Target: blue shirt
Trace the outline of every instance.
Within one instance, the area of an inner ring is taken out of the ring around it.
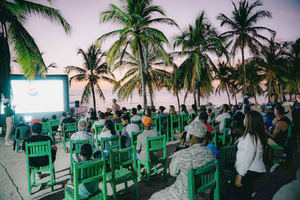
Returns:
[[[273,113],[267,113],[265,117],[266,121],[265,120],[266,128],[267,129],[269,129],[272,125],[273,127],[272,121],[274,120],[275,116]]]
[[[213,155],[214,158],[217,159],[219,158],[219,153],[217,149],[214,145],[212,141],[211,143],[209,143],[206,147],[212,151]]]

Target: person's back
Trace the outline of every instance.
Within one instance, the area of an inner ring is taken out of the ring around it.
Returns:
[[[63,120],[61,124],[71,123],[75,123],[76,121],[72,116],[71,112],[67,112],[67,117],[64,119]]]
[[[95,130],[95,126],[98,125],[104,125],[106,121],[105,118],[105,113],[102,113],[102,111],[99,115],[99,120],[95,121],[93,125],[92,124],[91,132],[94,132]]]
[[[121,144],[122,148],[130,147],[131,145],[131,133],[134,132],[139,132],[140,130],[139,126],[137,124],[131,123],[130,124],[130,119],[128,115],[124,115],[123,117],[122,115],[122,124],[124,128],[122,129],[121,138]]]
[[[215,121],[219,123],[219,132],[223,132],[224,126],[224,120],[226,119],[230,119],[231,117],[232,116],[228,113],[229,109],[229,106],[226,104],[224,104],[222,108],[223,113],[217,116],[215,120]]]

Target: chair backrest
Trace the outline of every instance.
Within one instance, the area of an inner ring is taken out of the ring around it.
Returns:
[[[95,131],[96,135],[100,135],[102,131],[102,130],[104,127],[104,125],[95,125]]]
[[[63,132],[66,133],[72,133],[77,132],[77,127],[76,123],[63,123]]]
[[[122,124],[123,123],[115,123],[115,130],[119,131],[120,133],[124,127]]]
[[[188,172],[188,183],[189,189],[188,187],[189,195],[189,199],[192,200],[196,199],[196,193],[202,193],[206,191],[207,189],[212,188],[215,190],[214,197],[215,200],[219,200],[220,199],[219,186],[219,176],[218,163],[219,162],[215,161],[213,162],[208,164],[204,166],[197,169],[190,169]]]
[[[48,121],[46,122],[42,122],[42,130],[41,135],[47,135],[48,134],[51,129],[52,131],[50,124],[50,122]]]
[[[100,159],[96,159],[96,160],[87,161],[83,162],[79,162],[74,164],[74,174],[73,178],[74,190],[74,197],[75,199],[79,199],[79,194],[78,192],[79,188],[79,184],[85,184],[93,182],[100,182],[101,179],[103,183],[102,194],[105,195],[107,194],[106,187],[106,167],[105,160]]]
[[[49,121],[50,123],[51,128],[52,127],[61,125],[60,124],[60,120],[58,119],[53,119]]]
[[[51,147],[51,143],[49,139],[48,141],[36,142],[26,142],[25,145],[25,149],[27,161],[27,166],[29,166],[29,158],[45,156],[48,156],[49,160],[49,164],[52,165]]]
[[[287,137],[289,140],[292,136],[292,125],[290,125],[289,124],[287,133]]]
[[[158,127],[159,131],[158,129],[160,136],[163,132],[164,133],[168,134],[169,130],[169,116],[167,115],[163,116],[159,116],[158,123]]]
[[[135,170],[136,172],[136,151],[134,146],[132,146],[127,148],[116,150],[118,151],[111,151],[109,152],[110,156],[110,166],[112,170],[113,175],[114,173],[114,169],[119,169],[125,166],[128,167],[128,165],[131,165]]]
[[[71,157],[73,153],[79,154],[81,150],[81,145],[87,143],[91,144],[91,146],[93,146],[92,139],[88,139],[84,140],[73,140],[75,141],[70,140],[70,151]]]
[[[224,129],[228,128],[232,128],[232,122],[233,122],[232,118],[228,118],[224,119]]]
[[[130,137],[131,141],[131,146],[138,144],[137,143],[137,139],[138,135],[142,133],[144,131],[140,131],[138,132],[132,132],[131,135],[131,139]]]
[[[117,150],[121,148],[121,137],[117,135],[116,135],[114,136],[113,136],[109,138],[101,138],[100,143],[101,148],[101,152],[102,154],[105,150],[109,151],[113,151]]]
[[[234,145],[226,146],[224,146],[220,147],[220,164],[221,172],[226,166],[230,165],[234,165],[236,160],[237,146],[237,144]]]
[[[136,120],[138,121],[132,121],[131,123],[137,124],[141,130],[143,127],[143,125],[141,120]]]
[[[166,139],[166,135],[161,135],[163,136],[151,137],[147,137],[146,140],[146,157],[148,162],[150,160],[150,156],[151,152],[155,152],[162,149],[163,150],[163,154],[161,158],[166,159],[167,157]]]
[[[15,138],[16,136],[16,135],[19,131],[19,138],[17,139],[24,140],[27,138],[27,134],[30,128],[30,127],[26,125],[27,126],[17,126],[15,130]]]
[[[189,124],[189,114],[187,113],[185,114],[181,114],[182,125],[183,127]]]
[[[143,117],[145,115],[142,113],[137,113],[137,116]]]
[[[172,127],[177,126],[180,130],[180,115],[175,114],[171,114],[170,117],[171,125]]]

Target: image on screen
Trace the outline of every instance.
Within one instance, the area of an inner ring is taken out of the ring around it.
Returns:
[[[30,113],[51,112],[59,112],[64,110],[64,97],[63,84],[63,80],[11,80],[12,94],[12,105],[16,113]]]

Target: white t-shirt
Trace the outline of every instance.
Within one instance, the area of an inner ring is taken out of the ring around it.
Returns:
[[[107,130],[103,132],[100,132],[102,133],[98,135],[98,139],[100,142],[101,138],[109,138],[113,136],[110,131],[111,130]],[[119,135],[119,133],[117,130],[115,135]]]
[[[104,125],[106,121],[105,119],[102,119],[95,121],[92,127],[92,129],[95,129],[95,126],[98,125]]]
[[[142,118],[140,116],[136,115],[135,115],[131,117],[131,122],[141,121]]]
[[[146,161],[146,138],[149,137],[154,137],[158,136],[158,135],[157,131],[153,130],[144,130],[143,133],[139,134],[137,137],[137,143],[136,148],[137,150],[141,150],[140,154],[139,152],[138,155],[138,159],[144,161]]]
[[[126,147],[130,147],[130,143],[131,135],[132,132],[139,132],[140,130],[139,126],[136,124],[129,124],[123,128],[122,133],[121,135],[125,137],[126,137]]]
[[[220,122],[219,129],[220,132],[223,132],[224,126],[224,120],[230,118],[231,118],[230,114],[226,112],[227,113],[223,113],[217,116],[215,120],[219,122]]]

